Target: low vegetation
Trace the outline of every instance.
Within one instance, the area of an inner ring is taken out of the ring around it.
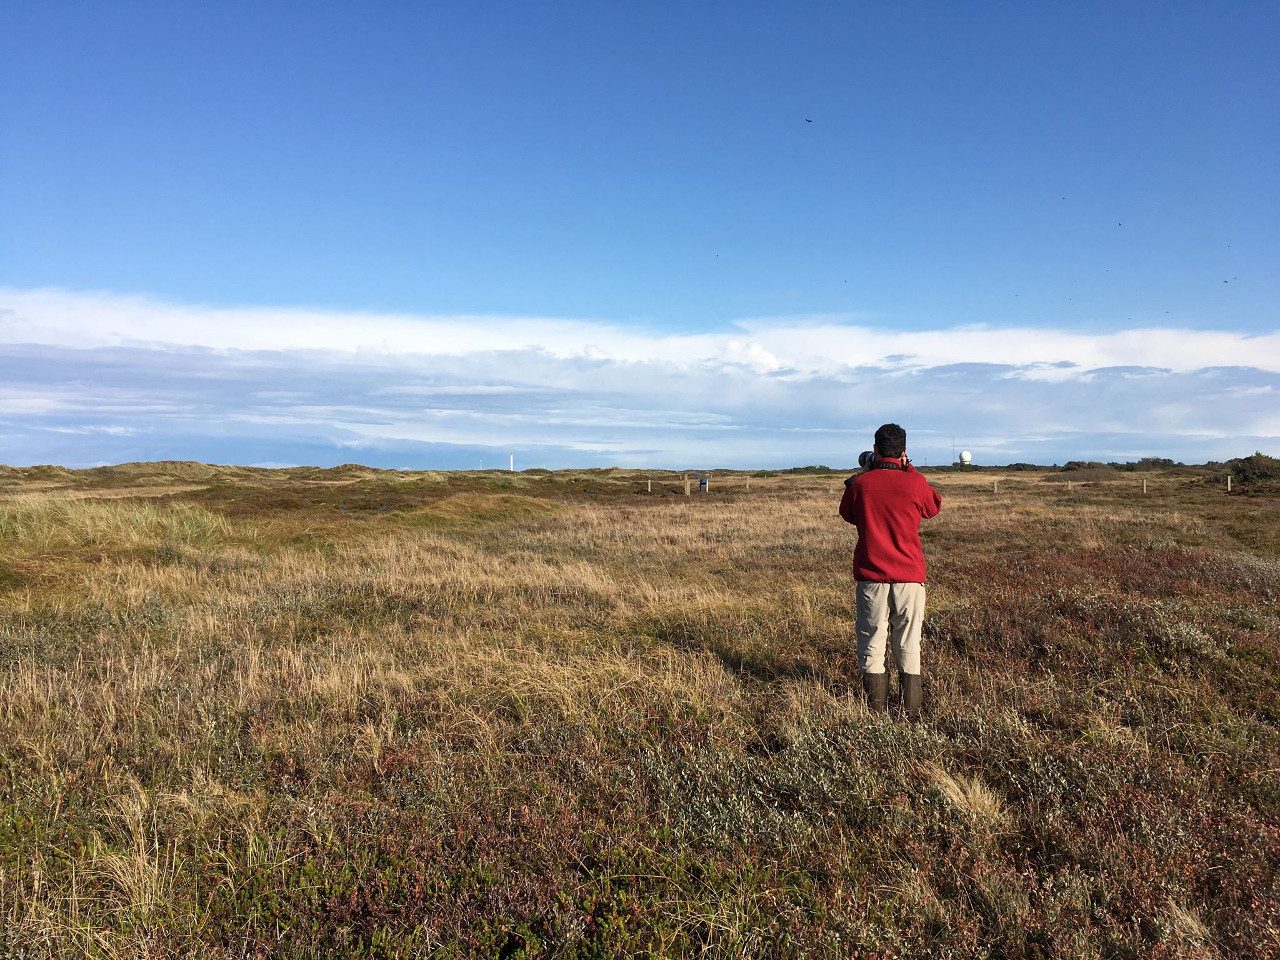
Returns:
[[[715,475],[709,495],[686,497],[680,474],[619,472],[391,473],[357,468],[271,471],[160,463],[75,472],[46,468],[0,471],[0,957],[392,958],[397,957],[1272,957],[1280,955],[1280,500],[1162,469],[1046,484],[1044,471],[938,473],[945,510],[925,528],[931,575],[923,720],[870,717],[857,697],[850,529],[836,517],[839,474]]]
[[[1250,456],[1231,460],[1226,465],[1227,470],[1245,484],[1275,490],[1280,489],[1280,460],[1258,452]]]

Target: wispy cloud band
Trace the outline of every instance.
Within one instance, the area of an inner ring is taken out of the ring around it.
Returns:
[[[956,363],[997,363],[1060,377],[1084,370],[1118,366],[1151,366],[1181,372],[1212,366],[1249,366],[1280,373],[1280,331],[1256,336],[1230,331],[1145,328],[1094,334],[1030,327],[955,327],[921,331],[897,331],[864,325],[842,317],[764,318],[742,320],[725,333],[671,334],[608,323],[579,320],[477,316],[420,316],[282,308],[220,307],[168,303],[141,296],[0,288],[0,342],[28,342],[77,347],[145,344],[206,347],[221,350],[318,350],[386,355],[458,355],[488,351],[539,350],[561,358],[583,357],[624,362],[729,363],[770,371],[830,373],[849,367],[923,368]]]
[[[677,334],[615,324],[541,318],[429,317],[290,309],[205,307],[125,295],[0,288],[0,435],[8,462],[91,462],[170,457],[314,462],[364,459],[390,465],[474,466],[486,454],[516,448],[530,466],[578,463],[766,465],[818,461],[850,463],[878,423],[892,418],[909,426],[915,453],[943,458],[954,435],[990,462],[1162,454],[1187,459],[1219,458],[1275,444],[1280,432],[1280,331],[1254,337],[1236,332],[1144,329],[1098,334],[1031,328],[952,328],[902,333],[829,317],[744,320],[726,332]]]

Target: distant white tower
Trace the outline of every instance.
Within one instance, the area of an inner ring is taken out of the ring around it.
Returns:
[[[966,450],[962,450],[959,457],[960,463],[963,465],[970,465],[972,461],[972,455],[970,451]]]

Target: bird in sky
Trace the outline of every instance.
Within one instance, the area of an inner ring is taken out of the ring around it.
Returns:
[[[805,122],[807,123],[811,123],[813,122],[811,119],[807,118],[805,118]]]

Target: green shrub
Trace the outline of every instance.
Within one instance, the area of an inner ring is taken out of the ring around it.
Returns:
[[[1280,480],[1280,459],[1266,455],[1260,452],[1247,457],[1232,459],[1226,465],[1230,473],[1242,483],[1254,483],[1263,481]]]

